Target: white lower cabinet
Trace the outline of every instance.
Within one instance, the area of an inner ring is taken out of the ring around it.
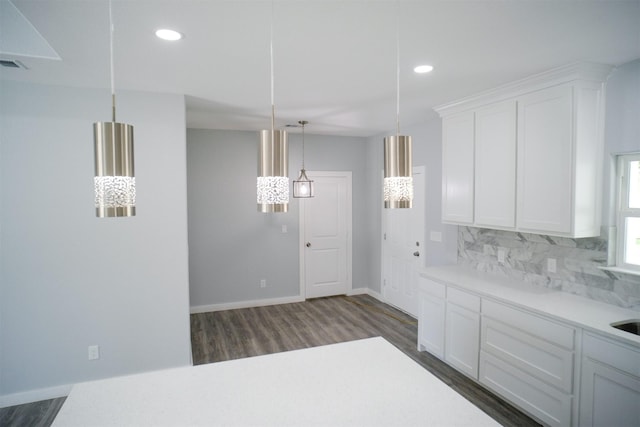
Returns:
[[[418,350],[428,351],[521,409],[540,422],[548,426],[601,427],[640,427],[640,347],[586,330],[505,302],[499,302],[490,295],[482,296],[420,276],[420,310],[418,322]]]
[[[640,426],[640,350],[590,333],[585,333],[583,339],[580,408],[580,426],[633,427]]]
[[[478,379],[478,364],[480,325],[480,298],[457,289],[449,287],[447,291],[445,342],[445,361],[467,375],[476,380]]]
[[[483,304],[483,313],[479,381],[489,388],[545,423],[554,426],[571,426],[572,417],[575,329],[565,325],[498,303],[486,300]]]
[[[421,277],[419,281],[419,294],[418,351],[427,351],[436,356],[475,380],[478,380],[478,367],[480,324],[480,297],[446,285]]]
[[[419,281],[419,311],[418,334],[418,351],[427,351],[444,360],[445,326],[446,286],[420,276]]]

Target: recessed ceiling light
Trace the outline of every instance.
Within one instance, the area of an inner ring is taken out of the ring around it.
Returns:
[[[433,70],[433,66],[427,65],[419,65],[414,68],[414,72],[421,74],[428,73],[432,71]]]
[[[182,34],[176,31],[169,29],[160,29],[155,32],[156,36],[164,40],[173,41],[180,40],[183,36]]]

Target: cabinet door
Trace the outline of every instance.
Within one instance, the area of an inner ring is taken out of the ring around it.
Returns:
[[[476,110],[475,118],[475,224],[479,226],[506,228],[515,228],[516,188],[516,100],[509,100]]]
[[[478,369],[480,317],[478,313],[452,303],[448,301],[446,309],[446,341],[445,360],[460,371],[477,380],[478,378]]]
[[[442,359],[444,358],[444,341],[445,319],[445,300],[425,293],[421,291],[420,296],[418,338],[418,349],[421,351],[425,350]]]
[[[559,86],[532,93],[518,99],[518,125],[517,136],[518,176],[517,227],[522,230],[542,233],[570,234],[572,225],[573,185],[572,179],[574,167],[573,162],[574,157],[572,139],[572,88],[568,86]]]
[[[473,224],[474,186],[474,115],[472,111],[443,119],[443,171],[442,194],[442,222],[461,224]]]
[[[600,426],[604,427],[617,426],[621,427],[628,426],[640,426],[640,378],[622,372],[607,365],[596,362],[590,359],[585,359],[582,366],[582,388],[580,402],[580,426]]]
[[[586,333],[583,336],[583,359],[581,377],[580,412],[580,426],[640,426],[640,352],[637,347],[625,345],[605,338]]]

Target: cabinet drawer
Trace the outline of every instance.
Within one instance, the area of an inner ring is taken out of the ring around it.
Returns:
[[[587,357],[605,363],[634,376],[640,378],[640,350],[633,349],[620,343],[615,343],[604,338],[585,333],[583,339],[583,357]]]
[[[574,344],[575,330],[571,327],[518,310],[490,300],[485,299],[483,302],[482,311],[483,315],[491,317],[511,326],[526,332],[529,334],[563,347],[572,350],[574,349]]]
[[[428,294],[435,297],[439,298],[444,299],[446,295],[446,285],[442,284],[429,279],[419,275],[419,290]]]
[[[475,312],[480,312],[480,297],[468,293],[457,289],[456,288],[448,287],[447,292],[447,301],[468,309]]]
[[[480,360],[479,379],[481,383],[550,426],[571,426],[572,397],[557,390],[534,377],[482,351],[480,351]]]
[[[560,347],[532,335],[489,318],[484,318],[482,322],[481,343],[482,350],[553,386],[568,393],[572,392],[573,384],[572,380],[574,355],[572,351]]]

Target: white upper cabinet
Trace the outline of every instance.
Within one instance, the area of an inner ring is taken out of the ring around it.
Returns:
[[[442,192],[442,220],[461,224],[473,224],[474,178],[474,115],[472,111],[443,119],[443,169]]]
[[[571,144],[572,128],[572,87],[565,85],[535,92],[518,99],[518,169],[519,173],[518,186],[518,227],[524,231],[563,233],[569,234],[571,230],[573,149]]]
[[[572,64],[436,108],[443,119],[443,222],[487,228],[511,230],[567,237],[587,237],[600,235],[603,152],[604,82],[612,67],[598,64]]]
[[[475,114],[476,125],[475,130],[476,137],[475,154],[475,225],[482,227],[514,229],[515,225],[516,175],[516,103],[513,99],[478,109]]]

